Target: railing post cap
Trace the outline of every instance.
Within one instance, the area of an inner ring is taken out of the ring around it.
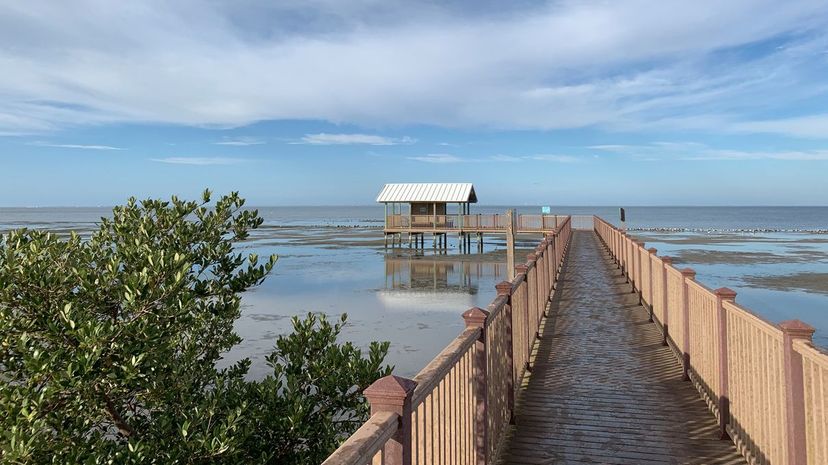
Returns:
[[[783,333],[794,338],[799,338],[810,339],[815,331],[815,328],[800,320],[796,319],[792,320],[786,320],[778,324]]]
[[[725,287],[714,290],[714,294],[718,297],[724,300],[734,300],[737,294],[735,290]]]
[[[487,311],[482,309],[478,307],[473,307],[463,313],[462,316],[466,324],[466,328],[475,327],[483,327],[489,314]]]
[[[662,257],[661,258],[662,262],[666,264],[672,264],[672,257],[668,256],[664,256]]]
[[[512,282],[503,280],[495,285],[497,292],[497,296],[507,295],[505,296],[511,295],[512,291]]]
[[[402,405],[406,398],[413,392],[417,385],[416,381],[394,375],[389,375],[377,380],[364,390],[363,393],[370,404],[380,405]]]
[[[691,268],[685,268],[681,270],[681,274],[686,278],[690,279],[694,279],[696,275],[696,271]]]
[[[527,260],[531,261],[536,259],[537,257],[536,253],[535,252],[531,252],[526,255]]]
[[[651,254],[655,254],[657,253],[657,249],[652,247],[648,249],[648,252]]]
[[[519,274],[523,273],[525,274],[528,270],[528,265],[524,264],[518,264],[516,265],[515,266],[515,271]]]

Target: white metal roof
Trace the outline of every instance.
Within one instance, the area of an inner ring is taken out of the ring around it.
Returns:
[[[376,201],[379,203],[393,203],[397,202],[401,203],[414,202],[441,202],[476,203],[477,199],[472,183],[391,183],[385,185],[383,189],[378,196]]]

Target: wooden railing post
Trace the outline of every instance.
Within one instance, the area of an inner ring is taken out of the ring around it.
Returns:
[[[510,413],[510,424],[514,424],[514,409],[516,393],[515,389],[516,381],[516,371],[514,365],[514,342],[513,331],[514,325],[513,321],[514,315],[512,304],[512,297],[513,287],[512,282],[506,281],[502,281],[496,285],[497,295],[506,297],[505,311],[506,341],[507,352],[506,355],[506,363],[510,374],[507,387],[508,392],[507,407]]]
[[[637,262],[636,265],[636,274],[635,281],[638,293],[639,303],[641,305],[644,299],[642,282],[643,280],[643,265],[641,257],[642,255],[641,251],[645,249],[645,242],[636,240],[637,247],[635,249],[635,254]]]
[[[729,438],[727,431],[727,426],[730,420],[730,413],[729,408],[730,402],[729,395],[728,364],[728,341],[727,312],[723,305],[723,301],[727,301],[731,302],[735,301],[736,292],[728,288],[724,287],[713,291],[717,299],[718,357],[718,371],[719,375],[718,398],[719,420],[720,437],[723,439]]]
[[[783,367],[785,379],[785,390],[786,434],[788,461],[788,465],[806,465],[807,461],[806,436],[806,426],[802,356],[793,348],[793,342],[798,339],[810,342],[815,329],[809,325],[799,320],[782,321],[779,326],[783,333]]]
[[[661,258],[663,264],[661,272],[662,274],[662,322],[663,338],[662,345],[667,346],[668,344],[669,330],[669,297],[668,274],[668,268],[672,263],[672,258],[667,256]]]
[[[529,320],[530,308],[528,274],[528,266],[524,264],[515,265],[516,280],[519,280],[522,274],[524,284],[518,288],[523,289],[521,293],[520,299],[523,303],[523,307],[519,312],[523,322],[522,326],[524,330],[523,340],[525,341],[525,346],[520,349],[525,351],[525,362],[523,370],[531,371],[529,360],[531,353],[531,346],[533,343],[533,338],[530,337],[530,327]]]
[[[695,280],[696,272],[688,267],[680,271],[683,277],[681,286],[682,292],[682,307],[683,329],[683,343],[681,349],[683,355],[682,359],[683,371],[683,380],[689,380],[690,358],[690,321],[689,294],[687,281]]]
[[[620,258],[621,256],[620,266],[622,271],[622,275],[624,276],[627,283],[631,282],[630,281],[628,276],[627,255],[627,247],[626,232],[622,231],[620,234]]]
[[[385,464],[392,465],[411,465],[412,461],[411,445],[412,441],[412,408],[411,401],[414,390],[417,385],[415,381],[393,375],[389,375],[376,381],[364,390],[364,394],[371,407],[371,414],[382,412],[392,412],[400,415],[400,425],[396,433],[386,442],[384,450]]]
[[[475,465],[488,465],[488,420],[487,401],[488,397],[487,386],[487,367],[486,324],[489,313],[475,306],[463,313],[466,328],[480,328],[480,337],[476,343],[473,358],[474,374],[473,381],[476,402],[474,420],[474,431]]]
[[[657,252],[657,248],[648,248],[648,261],[647,265],[648,273],[648,293],[647,300],[649,304],[649,322],[653,322],[654,307],[653,296],[653,277],[652,258]]]

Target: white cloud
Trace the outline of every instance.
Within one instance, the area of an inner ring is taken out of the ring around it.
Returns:
[[[448,154],[426,154],[428,155],[419,156],[407,157],[408,159],[421,162],[438,164],[457,163],[468,162],[473,160],[461,158],[454,155]]]
[[[193,165],[230,165],[242,163],[249,160],[243,159],[219,157],[168,157],[166,158],[153,158],[152,161],[161,163],[170,164]]]
[[[768,133],[797,136],[807,138],[828,138],[828,113],[808,116],[782,119],[754,121],[748,121],[734,124],[731,129],[736,132],[755,133]]]
[[[125,150],[122,148],[113,146],[105,145],[97,145],[75,144],[61,144],[41,142],[33,142],[28,145],[32,145],[44,147],[59,148],[77,149],[90,150]]]
[[[238,146],[243,146],[260,145],[265,143],[265,141],[261,139],[252,137],[239,137],[235,138],[225,138],[224,140],[214,143],[215,145]]]
[[[828,17],[823,0],[643,1],[639,0],[556,2],[511,8],[508,14],[457,2],[445,7],[429,2],[375,1],[245,2],[245,8],[214,2],[152,0],[145,2],[52,2],[35,0],[6,4],[0,19],[0,116],[0,134],[42,133],[76,125],[145,122],[214,127],[234,127],[271,119],[310,119],[384,127],[408,124],[547,129],[598,126],[626,130],[691,123],[708,131],[727,130],[711,120],[723,115],[734,124],[760,119],[757,114],[826,92],[824,55]],[[730,53],[734,47],[787,37],[782,48],[771,47],[766,56]]]
[[[737,150],[709,149],[694,155],[688,155],[682,159],[689,160],[757,160],[761,159],[795,161],[815,161],[828,160],[828,150],[787,151],[751,151]]]
[[[525,157],[531,160],[542,161],[548,161],[564,163],[575,163],[581,160],[577,157],[568,155],[546,154],[539,155],[535,155],[527,157]]]
[[[581,161],[577,157],[566,155],[535,155],[521,156],[498,154],[485,157],[459,157],[454,154],[430,154],[419,156],[407,157],[408,159],[428,163],[476,163],[501,162],[514,163],[528,161],[546,161],[566,163],[571,163]]]
[[[813,161],[828,160],[828,150],[742,150],[712,147],[704,144],[693,142],[654,142],[649,144],[637,145],[630,145],[616,144],[592,146],[588,148],[629,156],[640,161],[663,161],[676,160],[695,161],[718,160],[763,160],[804,161]]]
[[[510,155],[497,154],[489,157],[488,159],[492,161],[501,162],[518,162],[523,160],[524,158]]]
[[[299,140],[291,143],[296,144],[323,145],[368,145],[383,146],[409,144],[413,144],[417,141],[411,137],[393,138],[375,135],[359,134],[337,134],[320,133],[316,134],[307,134]]]

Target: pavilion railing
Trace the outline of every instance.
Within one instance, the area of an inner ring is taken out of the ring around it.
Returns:
[[[503,214],[437,215],[414,215],[395,214],[386,215],[386,229],[403,229],[415,231],[420,230],[428,231],[444,229],[449,230],[494,231],[505,231],[508,226],[508,215]],[[551,232],[557,229],[567,217],[556,215],[538,215],[522,214],[516,216],[516,226],[518,231],[537,232]],[[589,219],[591,225],[591,217]]]
[[[711,290],[695,280],[695,272],[691,269],[679,270],[672,265],[670,258],[657,256],[656,249],[645,249],[644,244],[603,220],[595,216],[594,227],[600,238],[663,334],[663,343],[672,349],[683,368],[685,379],[692,381],[718,420],[722,438],[730,437],[750,463],[801,465],[828,464],[828,355],[812,344],[813,328],[797,319],[774,325],[735,302],[736,292],[726,288]]]
[[[401,464],[454,464],[485,465],[494,462],[508,426],[514,415],[515,398],[526,369],[530,367],[530,355],[567,251],[571,235],[570,217],[562,217],[557,228],[546,236],[522,264],[516,266],[516,278],[497,284],[497,296],[486,309],[472,308],[462,314],[467,328],[447,346],[411,380],[391,375],[379,380],[363,391],[371,407],[371,417],[326,460],[322,465]]]

